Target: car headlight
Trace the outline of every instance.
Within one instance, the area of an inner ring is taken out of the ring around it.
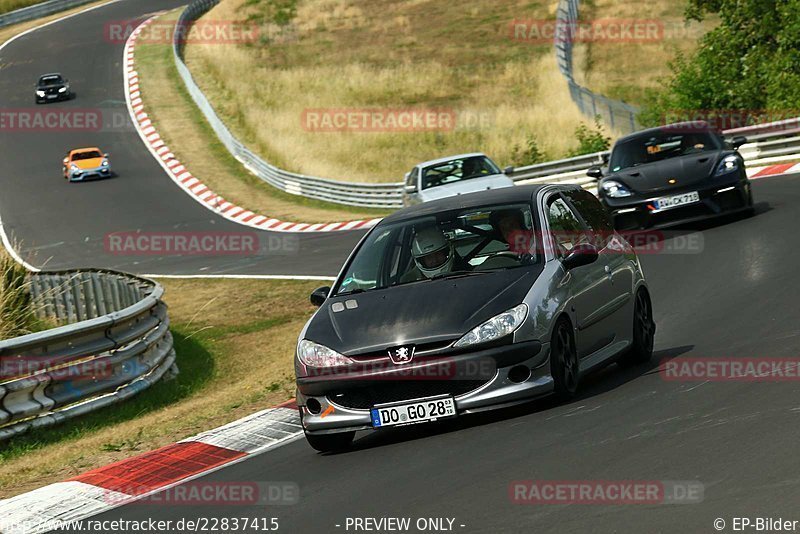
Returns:
[[[62,87],[58,89],[59,94],[60,93],[63,93],[67,91],[67,87]]]
[[[729,155],[724,158],[720,163],[716,171],[715,176],[721,176],[730,173],[735,172],[739,170],[739,160],[737,156],[733,155]]]
[[[601,187],[607,196],[614,198],[620,198],[632,196],[632,193],[625,186],[618,182],[613,180],[609,180],[601,184]]]
[[[490,319],[470,331],[454,344],[455,347],[462,347],[474,345],[487,342],[501,338],[513,332],[520,327],[527,316],[528,308],[526,304],[521,304]]]
[[[74,164],[73,163],[70,167],[70,170],[73,171],[78,171],[80,170],[78,166]]]
[[[110,163],[106,160],[103,160],[101,164],[101,166],[108,166],[109,164]]]
[[[37,96],[42,97],[46,96],[45,95],[45,91],[39,90],[36,91]]]
[[[299,358],[302,363],[308,366],[320,368],[347,365],[354,363],[351,359],[338,353],[327,347],[304,339],[299,342],[297,349],[297,353]]]

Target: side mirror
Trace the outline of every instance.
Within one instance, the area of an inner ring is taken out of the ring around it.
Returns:
[[[331,289],[329,286],[324,286],[316,289],[311,293],[310,298],[310,302],[317,307],[322,306],[327,299]]]
[[[69,160],[66,156],[62,161],[64,165],[67,165],[69,161]]]
[[[104,153],[103,157],[105,158],[109,158],[109,154],[108,153]]]
[[[602,172],[601,167],[597,166],[593,166],[588,169],[586,173],[587,175],[588,176],[597,180],[601,179],[603,175]]]
[[[581,266],[583,266],[591,264],[598,260],[599,256],[597,248],[590,244],[581,244],[573,248],[563,260],[563,265],[567,270],[571,270]]]
[[[748,142],[747,138],[743,136],[736,136],[731,140],[731,144],[735,150],[736,149],[737,149]]]
[[[415,185],[405,185],[404,188],[404,192],[407,194],[412,194],[417,192],[417,186]]]
[[[513,173],[515,168],[512,166],[508,166],[504,168],[503,173],[507,175],[509,175]]]

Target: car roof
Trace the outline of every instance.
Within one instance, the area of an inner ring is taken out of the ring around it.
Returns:
[[[561,190],[579,189],[579,185],[565,184],[536,184],[507,187],[453,196],[416,205],[400,210],[384,218],[378,226],[388,223],[392,223],[451,210],[477,208],[485,206],[524,203],[530,203],[539,192],[547,188]]]
[[[44,74],[40,76],[40,79],[44,78],[53,77],[61,77],[63,76],[59,73],[47,73],[49,74]]]
[[[695,121],[691,122],[680,122],[656,127],[634,132],[618,139],[614,145],[627,141],[662,133],[666,130],[672,131],[676,133],[718,133],[710,124],[705,121]]]
[[[427,167],[433,165],[439,164],[458,159],[463,159],[468,157],[472,157],[481,156],[486,157],[485,153],[475,152],[477,153],[472,153],[456,155],[447,157],[440,158],[420,163],[415,166],[420,167]]]
[[[70,154],[80,153],[84,152],[93,151],[103,152],[97,147],[87,147],[85,148],[81,148],[70,150]]]

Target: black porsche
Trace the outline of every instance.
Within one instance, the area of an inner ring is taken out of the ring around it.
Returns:
[[[72,94],[70,88],[69,81],[58,73],[51,73],[40,76],[35,87],[35,102],[38,104],[55,101],[72,99]]]
[[[617,230],[634,230],[667,227],[735,213],[753,212],[753,197],[743,158],[737,149],[748,141],[743,137],[735,137],[729,142],[705,123],[680,123],[641,131],[619,139],[614,145],[607,169],[592,166],[586,174],[598,179],[598,196],[611,215]]]

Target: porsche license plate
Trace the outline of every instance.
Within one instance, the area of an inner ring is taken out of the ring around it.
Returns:
[[[698,192],[689,192],[684,194],[661,198],[655,201],[655,206],[657,210],[662,210],[700,202],[700,197]]]
[[[450,397],[433,399],[424,400],[403,404],[372,408],[371,413],[372,424],[374,428],[432,421],[442,418],[456,416],[454,399]]]

